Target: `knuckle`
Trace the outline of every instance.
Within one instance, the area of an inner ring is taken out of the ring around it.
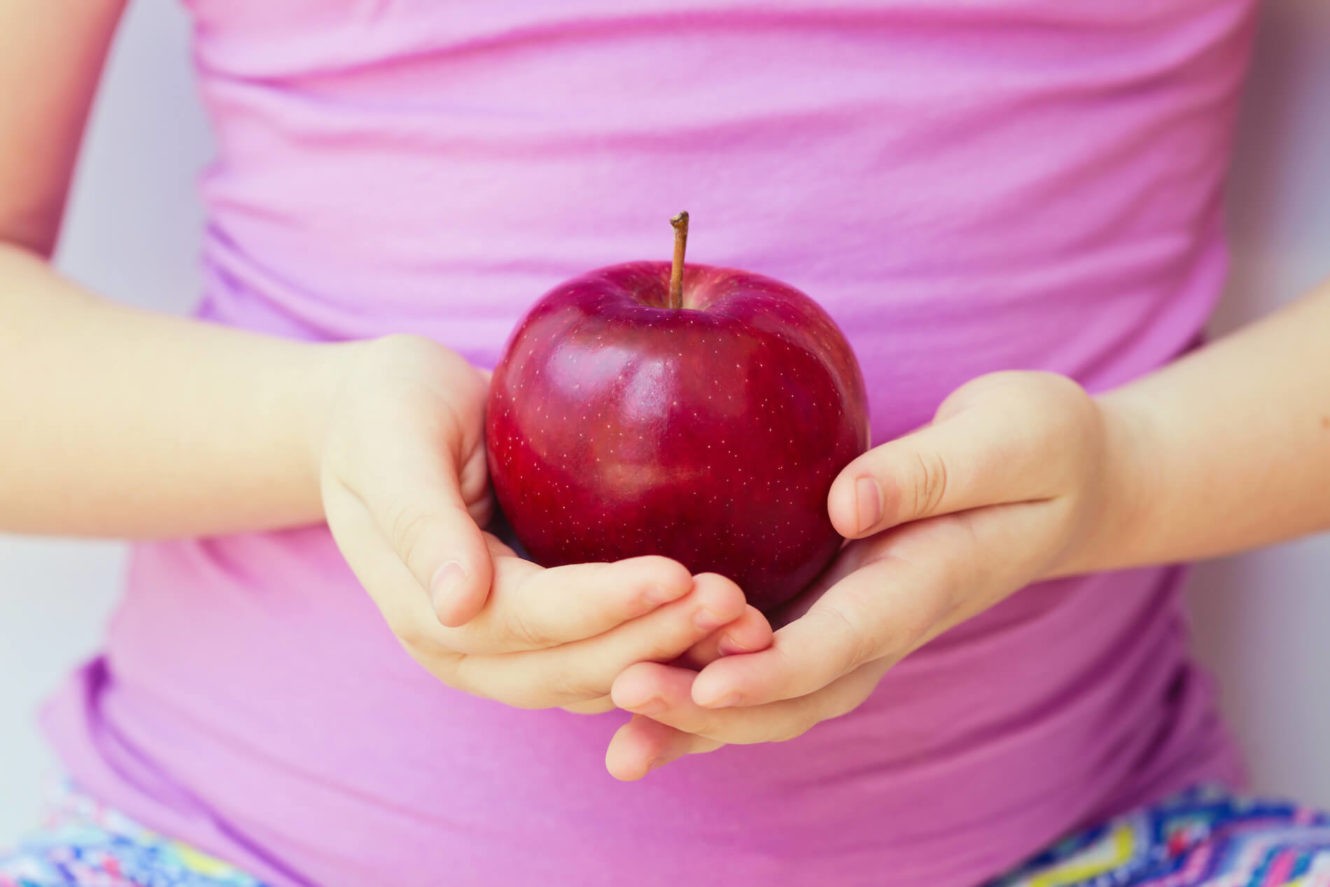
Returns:
[[[420,551],[433,520],[430,512],[423,508],[407,506],[398,511],[387,529],[395,551],[407,565],[413,564]]]
[[[482,615],[471,622],[461,627],[452,627],[440,625],[436,628],[430,627],[431,643],[454,654],[463,655],[492,655],[504,652],[492,636],[492,632]]]
[[[933,514],[941,505],[946,494],[949,480],[947,463],[939,453],[929,450],[916,450],[914,454],[915,466],[915,482],[913,486],[913,514],[920,516]]]
[[[939,609],[945,609],[941,603],[954,604],[967,590],[983,587],[984,576],[991,565],[985,564],[984,547],[977,532],[974,519],[969,515],[959,515],[950,523],[955,529],[955,549],[961,556],[950,558],[942,572],[941,589],[947,594],[939,599]],[[929,614],[936,618],[942,618],[942,611]]]
[[[1013,370],[1001,370],[982,375],[970,380],[949,394],[940,405],[936,413],[937,419],[944,419],[974,404],[989,400],[1019,387],[1019,380],[1030,375],[1027,371]]]
[[[923,569],[913,561],[885,552],[879,552],[860,567],[865,581],[845,586],[843,598],[830,608],[843,624],[847,639],[844,644],[851,645],[850,637],[857,637],[857,646],[853,646],[853,657],[844,661],[842,671],[848,671],[864,663],[890,656],[899,656],[912,649],[931,624],[932,613],[939,605],[936,601],[939,581],[932,566]],[[850,616],[852,612],[878,614],[870,626]],[[911,593],[903,596],[899,591],[905,588],[913,589]],[[884,606],[890,617],[884,619]]]
[[[1081,426],[1094,411],[1094,401],[1079,383],[1067,377],[1051,373],[1041,373],[1039,385],[1026,386],[1021,389],[1022,405],[1026,411],[1043,419],[1044,424],[1071,427]]]
[[[662,555],[652,555],[642,555],[631,558],[626,561],[620,563],[631,563],[639,567],[645,572],[657,572],[670,569],[674,562]]]
[[[705,588],[708,595],[716,595],[720,600],[731,599],[735,597],[743,598],[743,591],[735,581],[720,573],[712,572],[698,573],[694,578],[694,594]]]
[[[513,649],[543,649],[553,645],[553,641],[548,635],[547,631],[533,620],[530,613],[521,607],[508,607],[505,612],[504,623],[508,641],[504,646]]]
[[[796,724],[796,731],[791,738],[796,738],[807,733],[827,719],[822,712],[818,711],[815,707],[803,714]]]
[[[912,561],[893,559],[888,563],[901,581],[894,596],[890,619],[883,620],[877,628],[878,639],[874,652],[863,661],[867,662],[887,658],[898,659],[913,651],[930,637],[935,628],[953,608],[966,590],[975,587],[977,573],[984,567],[973,558],[963,555],[920,566]],[[973,531],[963,525],[968,522],[948,517],[947,523],[941,526],[955,541],[956,550],[969,553],[964,541]]]
[[[496,701],[515,708],[530,710],[552,708],[555,703],[542,693],[538,682],[526,680],[513,680],[512,673],[495,672],[492,665],[487,664],[485,657],[464,656],[459,658],[447,677],[440,677],[446,684],[471,695]]]
[[[544,696],[554,701],[550,705],[563,706],[582,704],[608,695],[608,687],[599,685],[589,676],[570,668],[558,668],[549,672],[545,683]]]
[[[489,507],[488,476],[488,469],[483,448],[477,448],[464,462],[459,473],[459,486],[464,501],[476,507]]]
[[[778,727],[771,741],[780,742],[787,742],[799,738],[810,730],[818,721],[816,717],[806,712],[802,712],[796,717],[789,718]]]
[[[834,645],[838,652],[837,659],[840,672],[846,671],[875,657],[877,645],[864,629],[838,606],[827,604],[817,609],[826,625],[826,630],[831,637],[835,638]]]
[[[683,582],[691,578],[691,574],[681,563],[663,555],[647,555],[641,559],[645,574],[656,580],[671,582]]]
[[[1104,418],[1098,405],[1088,393],[1077,386],[1065,409],[1058,411],[1064,430],[1064,436],[1047,449],[1065,454],[1079,468],[1092,459],[1098,457],[1105,440]]]
[[[523,688],[519,690],[512,691],[504,695],[495,697],[496,700],[515,708],[532,711],[549,709],[559,706],[559,701],[543,694],[536,690]]]
[[[1051,397],[1071,405],[1086,398],[1086,393],[1082,385],[1066,375],[1047,371],[1030,373],[1031,377],[1037,379],[1045,389],[1045,398]]]
[[[1013,394],[1012,412],[1021,415],[1021,424],[1036,430],[1036,439],[1048,453],[1050,444],[1062,446],[1097,427],[1098,409],[1094,400],[1079,383],[1072,379],[1055,373],[1041,372],[1029,374],[1035,383],[1022,385]]]
[[[852,691],[852,688],[843,687],[837,688],[838,692],[829,693],[815,719],[809,728],[815,724],[845,716],[856,709],[863,702],[863,697]]]
[[[862,695],[846,695],[836,700],[829,710],[827,720],[838,718],[848,715],[857,709],[863,704],[866,694]]]

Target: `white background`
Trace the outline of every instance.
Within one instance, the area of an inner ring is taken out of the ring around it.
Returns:
[[[176,3],[132,3],[93,120],[59,260],[65,271],[114,298],[166,310],[184,311],[196,292],[195,256],[200,214],[192,191],[197,170],[208,158],[209,138],[190,81],[186,24]],[[1225,706],[1247,746],[1257,786],[1330,806],[1330,705],[1323,678],[1330,670],[1330,539],[1324,537],[1200,567],[1193,583],[1198,651],[1221,676]],[[1330,5],[1318,0],[1273,0],[1264,6],[1256,72],[1243,117],[1233,195],[1235,247],[1233,284],[1218,327],[1229,328],[1304,290],[1330,272]],[[0,846],[36,820],[43,773],[54,767],[32,724],[33,708],[73,664],[93,650],[114,600],[124,556],[118,544],[0,538]]]

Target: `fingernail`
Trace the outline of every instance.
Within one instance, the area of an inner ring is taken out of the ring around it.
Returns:
[[[724,708],[736,706],[742,702],[742,695],[736,692],[730,692],[724,694],[717,698],[708,700],[704,697],[702,700],[697,700],[698,704],[708,708]]]
[[[682,594],[681,590],[658,585],[652,585],[644,592],[644,598],[647,603],[652,606],[658,606],[670,602],[679,598]]]
[[[431,579],[430,592],[431,600],[436,611],[451,602],[461,588],[466,578],[465,571],[459,561],[449,561],[438,568]]]
[[[656,714],[665,710],[666,705],[663,699],[658,696],[652,696],[635,705],[630,707],[632,711],[643,714]]]
[[[718,642],[717,648],[720,655],[725,656],[735,655],[750,652],[751,648],[729,635],[724,635]]]
[[[705,631],[711,631],[720,627],[729,621],[710,609],[704,607],[695,614],[693,618],[694,625],[699,629]]]
[[[881,488],[874,478],[862,477],[856,481],[856,491],[858,528],[859,532],[867,531],[878,523],[882,517],[883,510]]]
[[[704,676],[695,683],[692,693],[692,699],[698,705],[709,708],[719,708],[732,706],[738,704],[741,700],[741,695],[738,690],[726,689],[723,682],[709,680]]]

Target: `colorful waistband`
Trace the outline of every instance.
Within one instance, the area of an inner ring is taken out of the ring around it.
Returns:
[[[1013,872],[989,883],[988,887],[1312,887],[1330,887],[1330,815],[1311,808],[1275,801],[1239,798],[1219,787],[1200,787],[1064,839]],[[119,813],[67,787],[58,792],[48,822],[8,856],[0,854],[0,887],[263,887],[261,882],[224,862],[152,832]]]

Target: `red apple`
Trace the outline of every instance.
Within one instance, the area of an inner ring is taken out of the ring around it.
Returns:
[[[518,327],[493,375],[487,422],[487,445],[493,490],[518,539],[534,559],[547,566],[658,554],[678,560],[694,572],[718,572],[736,581],[754,605],[769,611],[806,587],[833,558],[842,542],[826,515],[828,489],[839,471],[868,445],[868,420],[863,378],[854,354],[832,319],[805,294],[781,282],[739,270],[682,264],[687,214],[677,217],[675,263],[636,262],[604,268],[557,286],[536,304]]]

